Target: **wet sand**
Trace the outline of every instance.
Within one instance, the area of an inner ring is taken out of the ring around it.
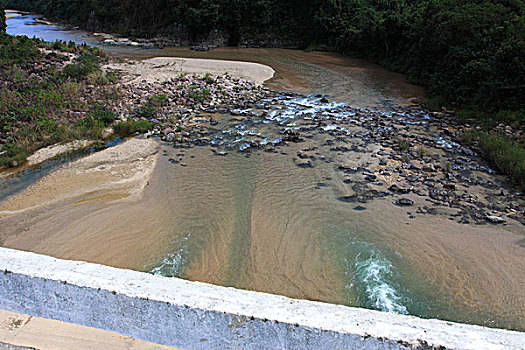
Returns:
[[[136,261],[144,244],[140,240],[140,233],[134,229],[139,226],[143,215],[148,216],[150,208],[146,202],[140,201],[157,162],[158,143],[151,139],[132,139],[121,144],[73,162],[50,174],[17,195],[10,197],[0,204],[0,239],[3,246],[42,253],[70,259],[81,259],[118,266],[123,266],[125,261]]]
[[[14,18],[22,16],[24,14],[21,12],[16,10],[12,10],[6,9],[5,12],[6,19]]]
[[[30,166],[38,164],[62,154],[75,151],[93,144],[94,141],[84,140],[78,140],[63,144],[58,144],[49,146],[41,149],[37,151],[33,154],[27,158],[27,165]]]

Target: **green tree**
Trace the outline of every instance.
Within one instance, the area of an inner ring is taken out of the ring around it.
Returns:
[[[6,30],[6,19],[4,9],[1,2],[0,3],[0,32],[5,32]]]

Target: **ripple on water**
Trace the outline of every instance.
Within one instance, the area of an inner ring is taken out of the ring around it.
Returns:
[[[408,314],[407,304],[409,300],[401,291],[395,280],[394,264],[375,248],[371,245],[362,242],[357,244],[360,250],[357,254],[354,259],[345,259],[348,271],[347,273],[352,275],[350,285],[347,287],[356,289],[359,296],[358,303],[369,308],[373,308],[382,311],[404,314]]]
[[[151,269],[150,272],[154,275],[162,276],[167,277],[182,277],[186,266],[189,260],[188,242],[191,235],[188,233],[181,238],[173,247],[173,252],[169,254],[162,260],[161,264]]]

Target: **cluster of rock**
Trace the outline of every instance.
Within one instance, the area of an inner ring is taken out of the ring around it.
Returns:
[[[461,223],[485,224],[489,223],[502,224],[510,217],[525,223],[523,208],[523,195],[515,190],[507,179],[496,175],[473,150],[461,145],[447,115],[440,113],[428,113],[411,107],[400,107],[396,110],[388,112],[353,108],[342,104],[332,103],[321,97],[306,97],[293,94],[277,93],[247,85],[242,90],[249,95],[255,89],[255,99],[234,96],[227,105],[219,106],[220,93],[207,104],[198,104],[190,100],[190,105],[197,118],[179,133],[173,132],[185,124],[178,124],[171,128],[156,131],[164,140],[173,141],[177,147],[210,146],[214,154],[223,155],[233,151],[247,153],[259,151],[288,153],[304,142],[305,146],[289,157],[299,168],[312,169],[327,164],[343,175],[343,181],[351,194],[339,198],[342,202],[356,203],[356,210],[366,209],[363,204],[379,199],[391,198],[394,205],[410,208],[409,217],[414,218],[416,214],[443,215]],[[228,122],[217,127],[213,113],[229,113]],[[226,86],[232,91],[235,82],[229,81]],[[188,103],[181,99],[178,103]]]
[[[366,210],[365,204],[378,199],[390,199],[393,205],[409,208],[407,213],[411,219],[418,215],[442,215],[461,223],[487,224],[504,224],[509,217],[525,223],[523,195],[505,178],[496,175],[474,151],[462,145],[460,133],[447,113],[430,113],[415,107],[399,107],[389,111],[361,109],[329,101],[323,96],[304,96],[296,94],[272,91],[226,75],[217,77],[189,75],[182,75],[162,83],[140,83],[122,86],[122,101],[115,108],[123,112],[122,118],[146,119],[156,124],[148,136],[155,136],[180,148],[203,146],[210,147],[214,155],[225,155],[230,152],[242,152],[248,156],[253,152],[260,151],[288,154],[294,164],[306,170],[328,165],[340,174],[349,194],[341,195],[338,200],[356,205],[356,210]],[[154,118],[137,117],[135,112],[148,103],[152,96],[166,96],[166,103],[158,108]]]
[[[222,114],[235,113],[234,110],[254,107],[257,101],[272,96],[276,93],[248,81],[237,79],[229,75],[224,75],[215,77],[194,75],[182,75],[161,83],[149,83],[144,81],[140,83],[125,85],[121,86],[121,100],[112,109],[121,113],[121,118],[125,120],[131,117],[135,120],[146,120],[155,123],[152,135],[158,135],[162,140],[170,142],[188,137],[187,129],[198,124],[200,115],[218,113]],[[140,116],[138,111],[152,100],[161,96],[165,102],[155,107],[156,111],[155,115],[150,117]]]

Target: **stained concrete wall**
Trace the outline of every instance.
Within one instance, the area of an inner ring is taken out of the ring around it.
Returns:
[[[523,349],[525,345],[525,333],[514,332],[419,318],[323,303],[292,299],[258,292],[246,291],[172,278],[165,278],[143,273],[82,262],[62,260],[32,253],[0,248],[0,309],[69,322],[103,329],[157,343],[193,349],[336,349],[400,349],[410,347],[442,346],[454,349]]]

